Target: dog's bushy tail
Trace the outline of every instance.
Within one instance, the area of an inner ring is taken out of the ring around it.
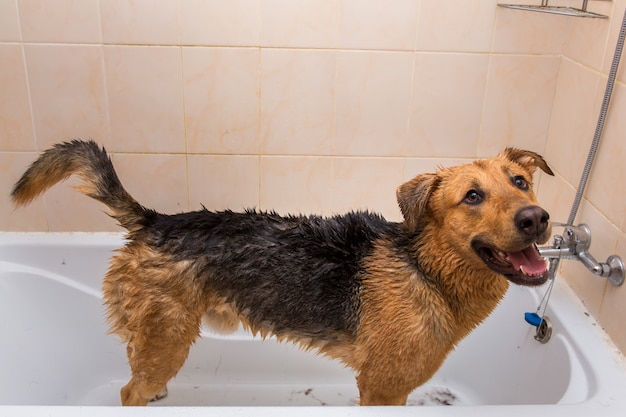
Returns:
[[[72,141],[57,144],[43,153],[30,166],[14,186],[11,193],[12,199],[16,206],[26,205],[55,184],[75,174],[79,175],[83,183],[75,188],[81,192],[107,205],[111,210],[110,216],[114,218],[127,230],[132,231],[142,228],[155,213],[139,204],[123,187],[105,150],[93,141],[72,140]]]

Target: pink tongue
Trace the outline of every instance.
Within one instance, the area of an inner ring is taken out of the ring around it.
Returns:
[[[543,274],[546,270],[546,261],[540,257],[539,253],[533,244],[527,248],[519,252],[514,252],[508,253],[508,259],[512,264],[516,270],[520,270],[523,266],[523,273],[527,275],[538,275]]]

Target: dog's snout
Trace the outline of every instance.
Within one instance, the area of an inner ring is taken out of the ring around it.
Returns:
[[[514,220],[518,230],[529,236],[540,236],[547,230],[549,221],[549,214],[539,206],[530,206],[520,209],[517,213]]]

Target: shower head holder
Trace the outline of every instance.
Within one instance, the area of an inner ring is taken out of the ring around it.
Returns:
[[[547,13],[577,17],[596,18],[606,19],[608,16],[588,11],[587,6],[588,0],[583,0],[581,8],[577,8],[564,6],[551,6],[548,4],[548,0],[542,0],[540,5],[503,4],[498,4],[498,6],[512,9]]]

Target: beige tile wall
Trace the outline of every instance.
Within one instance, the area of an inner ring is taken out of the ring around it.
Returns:
[[[37,153],[55,142],[76,137],[93,138],[107,147],[127,189],[145,205],[170,213],[206,206],[211,209],[255,207],[280,211],[329,214],[362,207],[381,212],[390,219],[401,218],[395,202],[395,186],[419,173],[493,154],[509,144],[544,153],[558,175],[540,178],[539,196],[556,220],[566,219],[592,135],[626,0],[590,2],[591,10],[611,15],[610,20],[587,20],[496,8],[496,0],[297,0],[168,0],[163,2],[114,0],[0,0],[0,195],[0,230],[118,230],[99,204],[68,188],[75,180],[57,186],[26,209],[14,211],[8,199],[9,188]],[[614,252],[626,257],[625,141],[626,71],[622,66],[597,164],[577,221],[589,222],[594,232],[593,255],[602,260]],[[611,288],[576,264],[564,263],[562,272],[625,352],[626,330],[622,327],[626,290]]]

